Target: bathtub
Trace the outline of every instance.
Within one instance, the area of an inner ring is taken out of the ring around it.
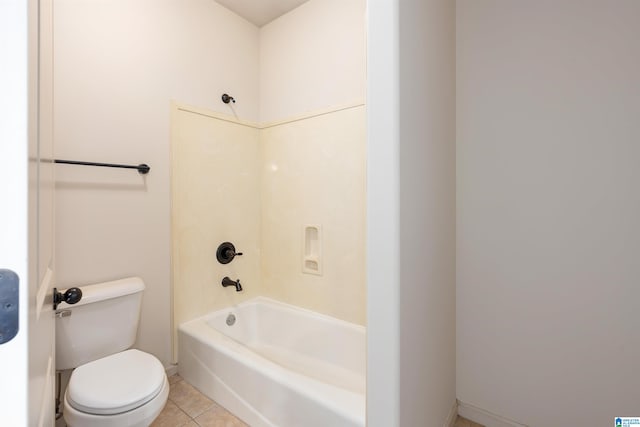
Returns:
[[[366,358],[365,327],[346,322],[263,297],[257,297],[235,307],[219,310],[183,324],[179,328],[179,374],[202,392],[229,410],[252,427],[363,427],[365,423],[365,380]],[[230,316],[236,321],[230,326],[226,323]]]

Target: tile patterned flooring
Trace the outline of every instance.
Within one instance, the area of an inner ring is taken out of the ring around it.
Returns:
[[[485,427],[475,422],[474,422],[458,416],[454,425],[454,427]]]
[[[249,426],[219,405],[201,393],[178,375],[173,375],[169,377],[170,389],[169,397],[166,406],[150,427],[247,427]]]

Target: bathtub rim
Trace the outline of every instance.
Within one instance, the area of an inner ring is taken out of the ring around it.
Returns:
[[[283,302],[269,297],[261,296],[257,296],[241,302],[237,304],[212,311],[193,319],[183,322],[180,326],[203,319],[209,320],[210,318],[220,314],[225,314],[230,310],[239,309],[246,306],[255,305],[262,302],[268,305],[273,305],[288,311],[296,312],[318,318],[326,322],[350,329],[356,332],[361,332],[366,336],[366,326],[354,323],[306,308]]]

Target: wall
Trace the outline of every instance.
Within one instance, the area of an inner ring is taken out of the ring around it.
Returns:
[[[235,123],[200,109],[189,107],[174,106],[172,114],[171,163],[172,270],[174,323],[174,336],[180,324],[214,310],[231,306],[249,298],[263,294],[260,267],[261,244],[260,233],[260,179],[262,168],[259,143],[259,129],[253,126]],[[232,242],[242,255],[225,265],[216,261],[217,245],[227,241]],[[221,279],[226,276],[240,280],[244,291],[221,287]]]
[[[373,427],[400,426],[400,378],[399,347],[400,325],[399,283],[398,279],[400,254],[399,181],[399,37],[398,1],[385,2],[369,2],[367,10],[367,220],[367,329],[367,425]]]
[[[262,275],[266,296],[359,324],[365,324],[366,308],[365,205],[366,201],[365,174],[366,145],[365,126],[365,106],[358,106],[344,110],[270,127],[261,131],[262,166],[261,194],[262,200]],[[321,275],[302,273],[303,227],[309,224],[322,226]]]
[[[400,293],[400,426],[442,425],[454,415],[452,411],[455,400],[455,163],[455,3],[448,0],[400,2],[400,65],[399,70],[400,106],[399,114],[400,136],[399,160],[400,164],[400,269],[399,273]]]
[[[365,31],[366,0],[311,0],[264,26],[260,30],[260,121],[265,124],[338,107],[364,103],[366,78]]]
[[[635,311],[640,296],[638,255],[640,248],[640,197],[638,192],[640,147],[637,120],[640,114],[640,88],[638,84],[640,3],[630,0],[613,1],[579,0],[516,2],[508,0],[459,0],[457,14],[458,214],[457,391],[463,410],[473,416],[487,416],[473,407],[501,416],[479,420],[489,426],[515,425],[505,418],[534,427],[570,425],[597,426],[612,425],[614,416],[637,415],[640,348]]]
[[[146,285],[137,347],[154,353],[166,365],[170,359],[170,209],[169,178],[170,100],[174,99],[226,113],[234,112],[220,101],[221,93],[228,92],[239,101],[233,107],[239,116],[253,120],[258,119],[258,28],[210,0],[166,0],[106,1],[57,0],[54,7],[55,103],[55,138],[56,157],[107,162],[148,163],[151,167],[150,175],[143,177],[131,171],[65,166],[57,166],[56,233],[57,287],[96,282],[131,275],[141,275]]]
[[[368,292],[368,345],[367,412],[368,426],[449,426],[455,415],[455,187],[455,13],[455,3],[447,0],[417,1],[370,2],[368,6],[368,107],[368,242],[367,246]]]
[[[266,296],[364,325],[366,297],[364,242],[365,218],[365,108],[360,106],[260,129],[255,125],[193,107],[175,105],[172,123],[172,240],[174,327],[210,311],[230,306],[257,295]],[[322,275],[302,274],[303,224],[322,224]],[[216,246],[223,241],[232,241],[243,255],[227,265],[220,265],[215,258]],[[244,291],[240,294],[221,287],[219,282],[225,275],[242,280]]]

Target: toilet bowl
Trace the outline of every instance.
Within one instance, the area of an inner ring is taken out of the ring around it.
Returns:
[[[153,355],[132,349],[91,362],[79,367],[73,372],[65,393],[63,415],[69,427],[123,427],[148,427],[162,410],[168,398],[169,384],[163,366]]]
[[[56,331],[56,362],[58,370],[73,369],[63,399],[63,417],[69,427],[148,427],[162,410],[168,398],[169,385],[163,365],[155,356],[136,349],[130,349],[136,338],[144,282],[136,277],[81,287],[83,295],[81,301],[72,306],[61,302],[57,310]]]

